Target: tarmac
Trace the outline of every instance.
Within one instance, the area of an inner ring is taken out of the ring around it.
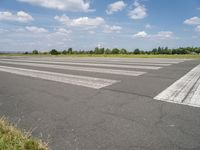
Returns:
[[[59,57],[0,57],[0,116],[8,117],[10,121],[17,125],[21,128],[32,132],[33,136],[40,138],[49,143],[49,147],[54,150],[200,150],[200,60],[184,59],[138,58],[81,58]]]

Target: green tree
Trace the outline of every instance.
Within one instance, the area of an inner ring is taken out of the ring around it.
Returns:
[[[157,48],[154,48],[152,51],[153,54],[158,54],[158,52]]]
[[[105,49],[104,48],[100,48],[100,54],[104,54],[105,53]]]
[[[105,51],[105,54],[111,54],[112,52],[108,47]]]
[[[32,54],[39,54],[38,50],[34,50],[33,49]]]
[[[104,48],[100,48],[96,47],[94,51],[95,54],[104,54],[105,50]]]
[[[68,51],[64,50],[62,52],[63,56],[64,55],[68,54]]]
[[[127,54],[127,50],[123,48],[120,50],[120,54]]]
[[[162,49],[159,45],[158,50],[158,54],[162,54]]]
[[[120,52],[121,51],[117,48],[113,48],[115,49],[112,49],[112,54],[119,54]]]
[[[94,52],[95,51],[91,50],[87,53],[92,54],[94,54]]]
[[[141,53],[139,49],[135,49],[134,51],[134,55],[135,54],[137,55]]]
[[[72,48],[68,48],[68,53],[71,54],[73,53],[73,49]]]
[[[58,55],[59,53],[56,49],[52,49],[50,52],[51,55]]]

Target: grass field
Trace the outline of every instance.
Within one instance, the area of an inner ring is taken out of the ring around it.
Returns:
[[[9,123],[8,122],[5,118],[0,118],[0,150],[47,150],[47,148],[46,144],[44,144],[39,140],[32,138],[29,133],[24,133],[20,130],[13,126]]]
[[[132,55],[122,54],[78,54],[62,55],[58,55],[42,54],[35,55],[31,54],[0,54],[0,56],[29,56],[42,57],[40,56],[45,57],[45,56],[47,57],[51,57],[49,56],[54,57],[104,57],[121,58],[172,58],[189,59],[200,59],[200,55],[187,55],[189,54],[183,55],[136,55],[130,54]]]

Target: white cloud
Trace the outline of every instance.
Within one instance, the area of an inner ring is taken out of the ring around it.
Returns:
[[[95,34],[97,32],[93,31],[89,31],[89,34]]]
[[[147,12],[145,11],[147,11],[145,6],[140,4],[138,1],[139,0],[135,0],[134,5],[134,9],[129,12],[129,16],[130,18],[135,20],[140,19],[142,19],[146,17],[147,16]]]
[[[27,22],[34,20],[32,16],[29,14],[23,11],[19,11],[15,14],[12,14],[14,13],[7,11],[3,11],[5,12],[0,12],[0,22],[1,20],[4,21],[14,21],[26,23]]]
[[[115,32],[116,33],[121,33],[119,32],[123,29],[122,28],[121,26],[117,26],[113,25],[114,26],[105,25],[104,28],[104,32],[107,33],[111,33]]]
[[[18,13],[17,11],[17,20],[21,22],[26,22],[34,20],[33,19],[33,17],[27,13],[23,11],[19,11]]]
[[[200,25],[198,25],[195,29],[195,31],[200,32]]]
[[[6,29],[1,29],[0,27],[0,33],[4,33],[9,31]]]
[[[139,32],[133,35],[134,38],[146,38],[150,36],[144,31],[140,31],[142,32]]]
[[[169,31],[161,31],[156,34],[152,34],[152,35],[145,32],[145,31],[141,31],[133,35],[133,38],[147,38],[151,39],[160,40],[172,39],[173,37],[173,32]]]
[[[27,31],[23,28],[17,28],[12,31],[16,32],[20,32],[18,33],[23,32]]]
[[[68,35],[73,31],[62,28],[58,28],[56,32],[56,34],[67,35]]]
[[[147,29],[151,29],[153,27],[149,24],[146,24],[145,27]]]
[[[59,49],[64,49],[68,47],[71,42],[70,42],[72,35],[70,35],[70,31],[62,29],[63,28],[58,28],[52,31],[50,30],[47,32],[33,32],[38,30],[34,30],[33,29],[35,28],[30,28],[24,27],[22,28],[11,28],[5,35],[4,33],[3,39],[0,40],[0,45],[7,50],[13,50],[24,51],[36,49],[41,50],[45,50],[54,48]],[[28,29],[31,29],[31,31],[26,30]],[[45,31],[43,30],[39,30],[40,31]]]
[[[193,25],[200,25],[200,18],[196,16],[189,19],[186,19],[184,22],[184,24]]]
[[[78,27],[83,29],[87,31],[89,31],[90,34],[95,34],[94,29],[99,28],[101,28],[102,29],[104,33],[119,33],[122,29],[122,27],[114,25],[111,26],[107,24],[105,20],[104,19],[100,17],[92,18],[87,17],[83,17],[72,19],[65,15],[61,15],[63,16],[55,16],[54,19],[67,26],[72,27]]]
[[[50,41],[53,41],[51,42],[52,44],[54,40],[55,42],[56,41],[58,45],[65,45],[67,41],[71,41],[71,37],[70,39],[71,36],[70,36],[72,32],[73,31],[69,30],[63,28],[59,28],[57,29],[53,32],[52,32],[47,35],[47,39]]]
[[[34,5],[41,6],[47,8],[62,10],[71,11],[81,11],[85,12],[90,11],[90,2],[87,0],[88,1],[82,0],[19,0],[17,1],[24,2]]]
[[[43,28],[41,28],[33,26],[27,26],[26,29],[27,31],[35,33],[46,33],[49,31],[47,29]]]
[[[126,7],[126,3],[125,5],[124,1],[118,1],[114,3],[108,5],[106,12],[108,15],[109,13],[109,15],[114,13],[115,12],[121,11]]]
[[[173,37],[173,32],[169,31],[161,31],[159,32],[155,35],[154,36],[155,38],[163,40],[168,39],[174,38]]]
[[[104,19],[100,17],[92,18],[86,17],[82,17],[74,19],[71,19],[67,16],[64,15],[60,16],[55,16],[54,19],[68,26],[80,27],[84,27],[88,26],[93,27],[95,28],[104,24],[105,24],[105,20]]]

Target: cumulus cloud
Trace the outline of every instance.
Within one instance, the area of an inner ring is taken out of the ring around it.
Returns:
[[[19,34],[21,33],[26,34],[31,36],[35,36],[38,37],[38,35],[34,34],[31,33],[40,33],[44,35],[45,36],[67,36],[71,34],[73,32],[70,30],[68,30],[64,28],[56,28],[52,31],[49,31],[48,29],[40,27],[32,26],[27,26],[23,28],[18,28],[13,30],[9,30],[13,32],[11,33],[18,33],[16,34],[20,33]],[[0,30],[1,32],[1,28]]]
[[[19,0],[17,1],[24,2],[34,5],[43,7],[48,8],[61,10],[68,11],[80,11],[85,12],[90,11],[90,2],[85,0]]]
[[[117,26],[113,25],[114,26],[105,25],[104,28],[104,32],[107,33],[111,33],[115,32],[116,33],[121,33],[119,32],[123,29],[122,28],[121,26]]]
[[[56,32],[56,34],[67,35],[68,35],[73,32],[70,30],[69,30],[62,28],[58,28]]]
[[[89,34],[95,34],[95,31],[89,31]]]
[[[115,2],[111,4],[109,4],[107,8],[106,13],[110,15],[114,13],[115,12],[121,11],[126,7],[126,3],[125,5],[124,1],[119,1]]]
[[[68,16],[64,15],[60,16],[55,16],[54,19],[60,22],[65,25],[69,26],[80,27],[84,27],[88,26],[93,27],[95,28],[104,24],[105,22],[105,20],[104,19],[100,17],[92,18],[86,17],[82,17],[74,19],[70,19]]]
[[[141,31],[133,35],[134,38],[146,38],[150,36],[144,31]]]
[[[173,32],[169,31],[162,31],[158,32],[155,36],[154,34],[155,38],[157,38],[162,40],[167,39],[171,39],[173,36]]]
[[[9,31],[6,29],[1,29],[0,27],[0,33],[4,33]]]
[[[3,11],[5,12],[0,12],[0,21],[13,21],[26,23],[27,22],[35,20],[33,18],[33,17],[29,14],[23,11],[18,11],[16,14],[12,14],[14,13],[7,11]]]
[[[35,33],[46,33],[49,31],[47,29],[34,26],[29,26],[25,27],[27,31]]]
[[[57,45],[66,45],[66,44],[67,41],[71,41],[71,37],[70,39],[72,31],[70,30],[68,30],[64,28],[56,28],[58,29],[54,29],[56,30],[52,32],[47,35],[48,42],[49,41],[53,41],[48,43],[52,43],[56,42]]]
[[[153,27],[149,24],[146,24],[145,27],[147,29],[151,29]]]
[[[196,26],[195,30],[196,32],[200,32],[200,18],[196,16],[193,17],[188,19],[187,18],[184,22],[184,24]]]
[[[146,38],[160,40],[172,39],[174,34],[172,33],[174,32],[168,31],[161,31],[156,34],[152,34],[152,35],[145,32],[145,31],[141,31],[133,35],[133,38]]]
[[[195,16],[195,17],[190,18],[185,20],[184,23],[184,24],[193,25],[200,25],[200,18]]]
[[[83,29],[87,31],[89,31],[90,34],[94,34],[95,33],[94,30],[95,29],[99,28],[102,29],[104,33],[121,33],[119,32],[123,29],[122,28],[121,26],[112,25],[108,25],[104,19],[100,17],[91,18],[87,17],[83,17],[72,19],[65,15],[61,15],[63,16],[55,16],[54,19],[63,24],[69,27],[77,27]]]
[[[198,25],[195,29],[195,31],[200,32],[200,25]]]
[[[129,12],[129,16],[130,18],[135,20],[140,19],[142,19],[146,17],[147,16],[147,12],[146,7],[138,2],[138,0],[135,0],[134,3],[134,9]]]
[[[19,32],[23,32],[27,31],[23,28],[17,28],[12,30],[14,31],[12,32],[21,33]]]

